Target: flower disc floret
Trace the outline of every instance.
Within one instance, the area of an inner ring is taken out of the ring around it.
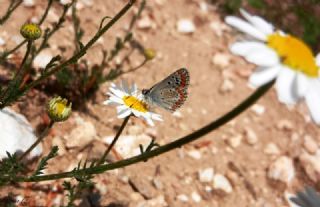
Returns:
[[[40,27],[39,26],[39,25],[32,23],[27,23],[25,24],[21,27],[20,32],[23,37],[28,40],[35,40],[39,38],[40,37],[41,37],[42,32]]]
[[[60,97],[55,97],[49,101],[47,109],[48,114],[51,119],[56,122],[61,122],[66,120],[70,117],[72,110],[72,102],[68,103],[68,100]]]

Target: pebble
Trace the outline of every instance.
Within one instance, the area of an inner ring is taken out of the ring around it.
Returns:
[[[0,46],[2,46],[6,44],[5,40],[1,37],[0,38]]]
[[[228,139],[227,138],[227,143],[233,148],[237,148],[241,144],[243,136],[241,134],[237,134],[239,135],[236,135]]]
[[[179,194],[178,196],[177,194],[177,198],[176,196],[177,200],[178,200],[182,202],[188,202],[189,200],[188,196],[184,194]]]
[[[222,68],[224,68],[230,65],[230,55],[229,55],[225,53],[216,53],[212,58],[212,62],[213,64]]]
[[[97,133],[95,127],[92,123],[87,121],[83,121],[83,122],[77,124],[77,126],[71,131],[69,135],[67,135],[64,137],[66,141],[66,147],[69,148],[79,147],[81,148],[87,145],[88,144],[97,137]]]
[[[193,191],[191,195],[192,200],[197,203],[201,202],[202,199],[200,195],[195,191]]]
[[[286,130],[288,131],[293,129],[293,123],[289,120],[284,119],[279,121],[278,120],[277,127],[278,129],[282,130]]]
[[[151,16],[146,15],[142,17],[137,21],[137,28],[142,29],[149,29],[154,28],[155,30],[156,26],[154,22],[150,17]]]
[[[226,193],[231,193],[233,190],[231,185],[229,181],[224,175],[220,174],[216,174],[214,177],[213,182],[213,188],[216,190],[221,190]]]
[[[318,149],[318,145],[316,141],[314,140],[312,136],[308,135],[305,135],[304,138],[304,143],[303,145],[306,150],[311,154],[315,154]]]
[[[195,26],[193,22],[191,20],[187,19],[182,19],[177,22],[177,28],[178,32],[182,33],[187,34],[193,33],[195,30]]]
[[[40,52],[40,54],[36,56],[33,63],[34,67],[39,68],[45,68],[48,63],[50,62],[53,57],[53,55],[48,51],[42,51],[44,52]]]
[[[273,143],[268,143],[264,149],[264,153],[268,155],[279,155],[280,153],[280,151],[277,145]]]
[[[0,149],[0,159],[6,158],[7,156],[6,152],[13,154],[17,152],[23,152],[27,150],[37,139],[35,135],[32,127],[26,117],[21,114],[15,112],[9,108],[5,108],[0,111],[0,138],[1,142]],[[42,147],[39,143],[31,152],[29,155],[29,159],[33,157],[38,156],[42,153]]]
[[[258,138],[255,132],[250,128],[245,128],[245,138],[248,144],[253,145],[257,143],[258,142]]]
[[[72,2],[72,0],[60,0],[60,4],[64,5],[68,4]]]
[[[23,5],[26,7],[33,7],[35,5],[34,0],[23,0]]]
[[[213,168],[204,168],[206,169],[199,170],[198,173],[199,178],[200,182],[204,182],[203,183],[207,182],[211,182],[213,180],[214,170]]]
[[[234,89],[234,85],[233,81],[232,81],[229,79],[224,79],[220,87],[220,92],[222,93],[226,93],[232,91]]]
[[[191,150],[187,152],[188,156],[192,157],[192,158],[197,160],[201,159],[201,155],[202,156],[200,151],[198,150]]]
[[[222,22],[218,21],[215,21],[211,22],[209,26],[218,37],[221,37],[226,30],[228,30],[228,27]]]
[[[286,183],[286,184],[290,184],[293,179],[294,179],[295,175],[295,171],[292,159],[286,156],[282,156],[278,158],[269,166],[268,173],[268,178]]]
[[[155,188],[159,190],[162,190],[163,188],[163,184],[161,180],[157,178],[153,178],[152,182]]]
[[[264,106],[259,104],[254,104],[251,108],[251,109],[255,114],[260,116],[264,114],[266,110]]]

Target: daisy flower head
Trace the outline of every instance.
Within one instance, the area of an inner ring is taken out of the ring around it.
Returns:
[[[130,87],[125,81],[121,81],[123,82],[119,85],[112,83],[110,89],[109,87],[110,92],[106,93],[109,95],[109,99],[102,104],[109,105],[117,105],[117,118],[124,118],[133,114],[134,116],[139,117],[145,120],[150,126],[154,126],[153,120],[162,121],[161,115],[155,113],[151,111],[149,105],[144,101],[142,96],[138,89],[136,84],[132,84]]]
[[[304,99],[310,112],[311,116],[316,123],[320,125],[320,81],[319,77],[320,61],[320,55],[315,57],[310,48],[301,40],[291,35],[275,29],[273,25],[262,18],[258,16],[254,16],[241,9],[240,12],[244,19],[233,16],[226,17],[225,22],[230,25],[251,37],[251,40],[240,41],[233,43],[230,48],[232,53],[242,56],[245,60],[258,66],[255,72],[249,77],[249,83],[255,87],[259,87],[274,80],[276,81],[275,86],[279,101],[286,104],[295,104],[300,100]]]

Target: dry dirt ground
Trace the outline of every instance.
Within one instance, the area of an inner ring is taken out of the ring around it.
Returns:
[[[312,122],[303,103],[292,108],[279,103],[273,88],[252,108],[243,113],[228,124],[192,143],[142,163],[97,175],[95,179],[96,187],[92,193],[84,194],[75,204],[82,206],[118,206],[143,207],[159,206],[182,207],[186,206],[217,207],[252,206],[270,207],[289,206],[285,198],[286,191],[293,193],[307,184],[316,186],[318,177],[309,175],[299,159],[301,154],[308,150],[308,139],[314,141],[311,148],[320,146],[320,132],[318,127]],[[123,133],[122,144],[126,144],[126,139],[138,137],[142,140],[146,137],[154,136],[160,145],[182,137],[226,113],[254,91],[247,84],[248,76],[254,67],[229,52],[228,46],[238,38],[237,34],[223,23],[223,12],[214,4],[204,6],[204,0],[158,0],[148,2],[140,21],[134,30],[134,35],[145,47],[154,48],[157,52],[157,57],[136,72],[123,75],[116,82],[122,79],[137,83],[140,89],[149,87],[178,68],[185,67],[190,71],[191,80],[188,99],[179,112],[174,115],[162,110],[156,111],[163,115],[164,122],[156,122],[156,127],[151,127],[136,118],[132,118]],[[54,144],[60,147],[59,156],[50,162],[50,166],[46,173],[60,172],[73,169],[80,159],[99,157],[107,146],[105,139],[114,135],[121,122],[116,116],[115,107],[102,105],[111,82],[106,82],[101,88],[94,99],[89,101],[88,108],[96,118],[80,110],[74,111],[72,117],[66,122],[56,125],[43,144],[45,153]],[[23,204],[27,206],[57,206],[67,202],[62,190],[62,180],[14,185],[0,189],[2,199],[11,193],[14,198],[24,198]],[[81,22],[85,32],[84,43],[94,34],[102,17],[106,15],[113,16],[127,2],[122,0],[93,0],[91,5],[85,5],[81,10]],[[35,7],[20,6],[5,25],[0,27],[0,35],[7,43],[0,48],[12,48],[19,40],[19,27],[25,21],[41,15],[45,7],[45,1],[35,0]],[[20,103],[12,107],[25,115],[35,127],[43,123],[44,105],[48,97],[33,89]],[[85,58],[93,63],[99,62],[101,58],[98,48],[113,48],[116,35],[122,35],[137,7],[136,5],[88,52]],[[280,156],[287,156],[294,165],[294,178],[287,183],[273,180],[268,177],[269,168]],[[59,46],[73,49],[73,34],[69,17],[65,27],[51,39],[52,48],[46,51],[54,55],[59,53]],[[201,182],[199,178],[199,172],[211,167],[215,174],[225,175],[232,186],[232,192],[228,193],[214,188],[213,181]],[[181,19],[189,19],[195,23],[195,31],[191,34],[184,34],[177,31],[176,24]],[[57,16],[61,11],[61,7],[56,3],[43,28],[55,21]],[[4,13],[9,0],[1,0],[0,14]],[[86,141],[80,140],[78,132],[89,135]],[[121,159],[121,155],[115,150],[111,159]],[[141,60],[132,59],[130,64],[135,65]],[[82,130],[74,132],[79,126]],[[24,54],[22,49],[18,55]],[[68,51],[63,55],[69,55]]]

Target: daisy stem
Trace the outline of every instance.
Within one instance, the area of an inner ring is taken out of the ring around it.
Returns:
[[[128,116],[123,120],[122,124],[119,129],[117,133],[113,139],[111,143],[106,150],[103,155],[98,162],[97,165],[98,166],[104,163],[107,156],[110,152],[120,136],[123,130],[128,122],[128,121],[131,116],[130,114],[129,116]]]
[[[51,120],[49,124],[42,132],[37,140],[17,159],[20,161],[28,155],[41,141],[45,138],[49,131],[53,126],[55,122]]]
[[[205,135],[222,126],[230,121],[239,115],[251,106],[258,100],[271,88],[275,81],[273,81],[259,88],[252,94],[241,103],[234,108],[226,114],[205,126],[195,131],[194,132],[172,142],[154,149],[148,152],[123,160],[118,161],[114,163],[107,164],[84,169],[78,171],[78,173],[91,174],[98,174],[115,169],[120,168],[134,164],[151,158],[180,147],[186,144],[196,140]],[[17,178],[13,181],[20,182],[30,182],[52,180],[74,177],[74,172],[72,171],[60,173],[31,177],[23,177]]]

